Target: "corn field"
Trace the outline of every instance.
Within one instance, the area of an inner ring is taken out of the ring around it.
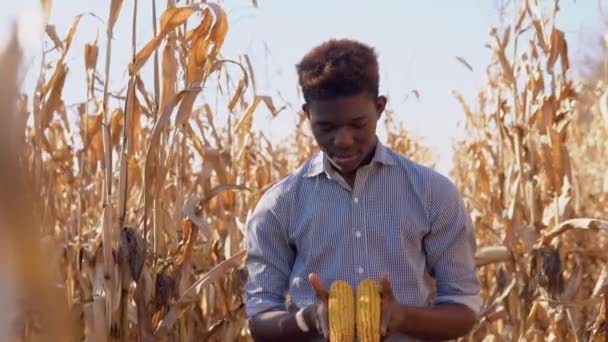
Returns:
[[[71,44],[81,19],[79,15],[63,37],[47,22],[45,39],[54,47],[43,54],[35,90],[29,93],[20,90],[21,47],[15,34],[1,55],[0,110],[0,249],[3,270],[14,274],[10,301],[16,306],[2,325],[5,340],[50,341],[250,341],[241,291],[247,276],[244,266],[244,225],[248,215],[264,191],[317,151],[303,112],[290,113],[273,98],[256,92],[254,71],[248,57],[223,56],[222,48],[231,21],[220,3],[168,1],[167,7],[148,13],[131,13],[122,12],[122,0],[112,0],[106,24],[107,45],[101,48],[94,36],[84,47]],[[466,117],[466,138],[454,144],[454,168],[450,174],[461,190],[476,227],[478,242],[477,264],[483,299],[482,316],[465,341],[608,341],[608,77],[608,73],[588,80],[571,79],[567,39],[554,20],[560,14],[557,0],[550,11],[542,11],[537,0],[523,0],[511,25],[491,30],[487,40],[493,62],[487,66],[487,83],[473,104],[454,91]],[[109,89],[113,28],[119,16],[154,22],[154,36],[142,37],[133,29],[132,56],[124,90],[118,94]],[[432,151],[419,142],[389,111],[384,119],[388,146],[428,166],[436,161]],[[285,140],[274,143],[251,125],[261,106],[273,115],[300,115],[296,130]],[[70,68],[67,53],[77,54],[86,69],[86,78],[80,81],[88,96],[74,107],[64,104],[63,90]],[[217,109],[199,98],[212,87],[221,105]],[[154,82],[143,82],[141,71],[149,65]],[[50,0],[42,1],[47,16],[52,7]]]

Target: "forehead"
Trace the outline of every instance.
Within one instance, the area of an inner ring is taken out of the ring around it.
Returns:
[[[358,94],[356,95],[348,96],[324,100],[314,100],[309,103],[309,110],[312,120],[316,122],[322,121],[325,122],[338,122],[356,120],[375,116],[376,112],[375,100],[368,94]]]

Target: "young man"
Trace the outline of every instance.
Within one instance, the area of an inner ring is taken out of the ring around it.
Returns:
[[[250,279],[246,285],[246,305],[251,334],[256,341],[302,341],[321,340],[328,337],[327,304],[329,286],[337,279],[347,280],[355,290],[361,280],[371,278],[380,282],[382,295],[382,333],[388,341],[444,340],[463,336],[473,327],[480,307],[479,286],[474,261],[476,246],[473,226],[458,190],[447,178],[393,151],[378,140],[375,129],[388,100],[378,94],[379,76],[377,58],[373,49],[359,42],[348,40],[330,40],[311,50],[296,67],[305,101],[303,107],[321,151],[265,193],[247,223],[247,265]],[[430,288],[423,275],[428,271],[436,280],[437,297],[430,301]],[[286,300],[286,292],[290,297],[290,305]]]

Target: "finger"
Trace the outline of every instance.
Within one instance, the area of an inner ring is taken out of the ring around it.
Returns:
[[[386,336],[388,330],[388,326],[391,319],[391,311],[390,304],[394,297],[392,287],[387,273],[385,273],[381,276],[380,283],[381,296],[383,300],[381,327],[381,335]]]
[[[309,274],[309,280],[312,286],[315,291],[317,296],[320,300],[327,301],[329,296],[322,283],[320,278],[317,274],[313,273],[310,273],[312,274]]]
[[[322,332],[323,336],[326,340],[329,339],[329,332],[327,319],[323,319],[321,320],[321,324]]]
[[[392,298],[394,297],[392,287],[387,273],[384,273],[381,278],[380,283],[381,294],[383,298]]]
[[[380,328],[382,337],[383,336],[386,336],[388,328],[388,324],[390,320],[390,311],[387,306],[382,310],[381,329]]]
[[[318,329],[326,340],[329,337],[328,322],[327,308],[325,305],[321,305],[317,306],[317,317],[318,321],[317,322],[319,326]]]

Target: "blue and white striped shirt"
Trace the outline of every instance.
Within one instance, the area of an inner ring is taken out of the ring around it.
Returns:
[[[448,302],[463,303],[479,314],[480,305],[479,286],[474,259],[476,244],[473,225],[458,190],[448,178],[397,153],[377,140],[376,151],[371,163],[359,169],[353,189],[333,170],[321,151],[305,162],[293,173],[270,188],[262,197],[247,222],[247,265],[249,279],[245,287],[247,317],[272,309],[295,310],[316,301],[315,293],[308,280],[308,273],[317,272],[327,290],[336,279],[347,280],[355,290],[358,283],[365,278],[379,279],[384,272],[388,273],[397,301],[403,305],[424,306]],[[437,296],[432,300],[430,286],[424,277],[426,271],[436,278]],[[401,335],[388,339],[398,341],[415,341],[409,337]],[[288,305],[285,295],[288,291],[290,301]]]

